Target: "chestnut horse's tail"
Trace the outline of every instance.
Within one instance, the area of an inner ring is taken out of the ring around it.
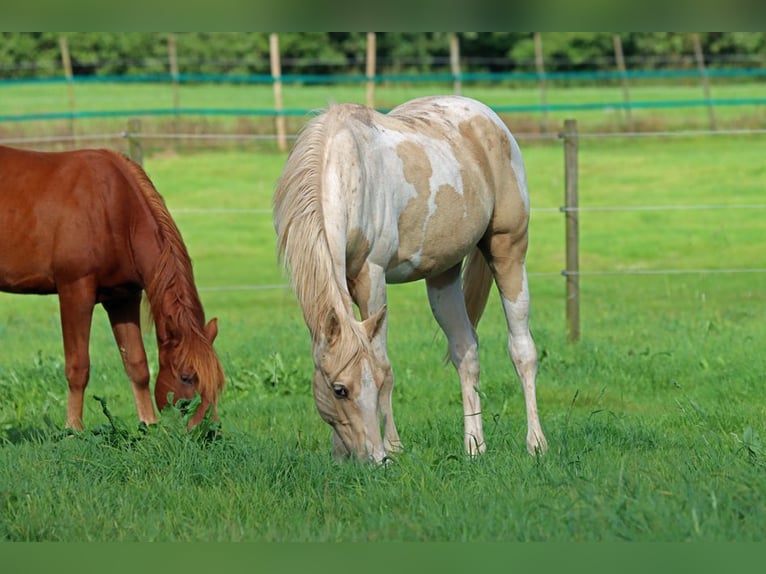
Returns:
[[[467,312],[472,325],[475,329],[483,313],[488,299],[489,293],[493,280],[493,276],[484,256],[478,248],[474,248],[467,258],[463,272],[463,286],[464,298]]]

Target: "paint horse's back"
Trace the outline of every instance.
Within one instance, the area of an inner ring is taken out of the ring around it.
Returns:
[[[338,184],[353,187],[354,193],[343,193],[348,199],[348,275],[354,276],[363,258],[383,267],[388,282],[407,282],[433,276],[454,266],[479,243],[489,226],[517,235],[526,232],[529,210],[524,167],[519,148],[509,130],[491,109],[475,100],[453,96],[418,98],[383,114],[358,106],[344,106],[329,112],[337,115],[325,176],[327,193]]]

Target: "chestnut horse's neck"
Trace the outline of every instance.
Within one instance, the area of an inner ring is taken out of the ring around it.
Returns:
[[[124,156],[118,155],[121,163],[132,175],[141,192],[157,226],[158,256],[150,258],[134,256],[138,266],[148,267],[138,270],[144,281],[143,287],[150,304],[152,317],[158,330],[158,338],[163,339],[169,336],[169,332],[190,332],[203,337],[204,323],[204,311],[195,285],[191,260],[180,233],[165,205],[164,201],[141,167]],[[138,241],[133,240],[134,252],[138,249]]]

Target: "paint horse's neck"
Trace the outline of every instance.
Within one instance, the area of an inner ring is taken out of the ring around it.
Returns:
[[[345,283],[345,261],[342,257],[333,255],[328,239],[321,187],[324,154],[325,116],[318,116],[307,127],[288,158],[283,178],[278,182],[274,197],[275,221],[279,238],[278,249],[281,259],[289,270],[295,292],[304,315],[305,322],[315,341],[323,334],[329,321],[332,316],[343,318],[342,324],[349,317],[353,317],[352,301]]]

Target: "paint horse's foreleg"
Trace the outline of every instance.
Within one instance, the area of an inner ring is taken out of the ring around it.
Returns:
[[[65,373],[69,385],[66,427],[76,430],[83,430],[83,404],[84,390],[88,383],[90,366],[89,353],[89,342],[93,310],[96,299],[96,286],[94,278],[86,277],[73,282],[61,283],[57,286],[58,291],[65,360]]]
[[[467,313],[462,290],[460,273],[461,265],[459,264],[444,273],[426,280],[429,301],[433,314],[448,340],[449,356],[459,375],[461,384],[464,413],[464,444],[466,452],[473,456],[486,451],[483,431],[480,398],[478,393],[480,368],[478,353],[478,343],[476,335]]]
[[[120,352],[125,370],[131,382],[138,416],[139,420],[147,424],[153,424],[158,421],[154,408],[149,388],[150,376],[147,359],[140,328],[140,313],[141,291],[124,298],[106,300],[103,305],[108,315],[117,346]]]
[[[386,453],[390,454],[401,451],[401,441],[394,420],[392,395],[394,383],[393,369],[387,354],[387,316],[380,328],[371,342],[372,348],[379,366],[383,370],[384,376],[379,392],[378,407],[382,422],[383,430],[383,443]],[[356,278],[348,280],[348,287],[353,299],[360,311],[361,320],[365,320],[376,313],[386,305],[386,290],[385,273],[383,268],[366,262],[362,271]],[[336,445],[340,443],[340,439],[333,441]]]
[[[509,234],[496,234],[491,237],[489,242],[490,262],[500,294],[509,332],[508,349],[515,368],[521,381],[525,399],[527,422],[526,447],[530,454],[543,453],[547,450],[547,443],[539,421],[536,398],[536,378],[538,363],[536,348],[529,327],[529,309],[530,301],[525,264],[527,241],[526,235],[514,242]]]

